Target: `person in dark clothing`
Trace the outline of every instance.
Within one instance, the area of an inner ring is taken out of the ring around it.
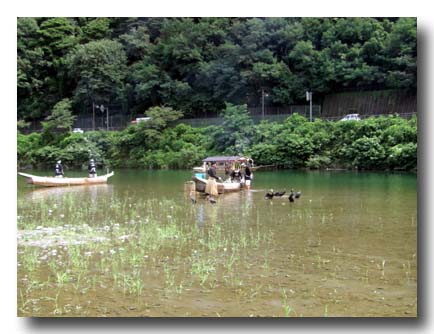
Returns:
[[[230,177],[231,169],[231,168],[229,164],[227,163],[225,163],[225,174],[226,178],[229,174]]]
[[[234,182],[240,182],[241,180],[242,175],[241,174],[240,170],[236,169],[238,170],[232,170],[231,175],[230,173],[231,179],[231,181]]]
[[[213,162],[207,173],[208,173],[208,177],[207,184],[204,192],[208,194],[210,199],[213,199],[214,196],[218,196],[218,190],[216,181],[220,179],[217,175],[216,168],[216,164],[217,163]]]
[[[209,167],[207,174],[208,172],[208,177],[210,178],[214,178],[215,180],[219,180],[219,177],[217,175],[216,168],[216,164],[214,161],[211,165],[210,169]]]
[[[63,167],[61,163],[61,160],[58,160],[55,166],[55,177],[63,177],[64,175]]]
[[[90,159],[89,166],[88,164],[88,169],[89,177],[92,178],[96,177],[97,176],[96,169],[96,165],[94,159]]]
[[[244,175],[245,181],[245,185],[246,189],[250,189],[252,173],[251,174],[251,170],[248,164],[245,168],[245,177]]]

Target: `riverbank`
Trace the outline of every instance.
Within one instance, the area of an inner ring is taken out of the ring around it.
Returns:
[[[113,168],[176,169],[192,168],[200,163],[205,156],[242,154],[252,157],[257,165],[272,165],[279,168],[301,169],[305,168],[314,169],[398,170],[417,170],[417,117],[407,120],[395,116],[371,118],[360,121],[349,121],[331,122],[318,120],[311,122],[296,113],[281,123],[265,122],[255,125],[243,107],[228,105],[225,114],[225,121],[222,126],[213,126],[197,128],[182,124],[157,128],[145,123],[133,125],[122,131],[117,132],[95,131],[80,133],[34,133],[27,135],[17,133],[17,158],[19,168],[51,168],[56,159],[61,159],[66,168],[85,168],[90,157],[95,158],[99,166]]]

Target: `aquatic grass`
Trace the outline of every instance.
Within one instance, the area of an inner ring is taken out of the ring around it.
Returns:
[[[385,273],[385,271],[384,273],[386,261],[384,258],[381,263],[381,268],[380,266],[381,274],[381,278],[384,279]]]
[[[66,272],[60,272],[56,273],[56,282],[59,288],[63,287],[64,285],[70,281],[70,276],[69,278],[68,272],[64,271]]]
[[[27,306],[34,300],[30,299],[27,299],[24,295],[22,289],[19,289],[20,296],[20,300],[21,302],[19,310],[23,313],[27,313],[30,311],[27,311]]]
[[[200,285],[203,286],[210,276],[215,273],[216,270],[214,261],[211,259],[204,259],[199,256],[194,256],[190,258],[191,264],[191,273],[199,278]]]
[[[115,280],[117,284],[122,290],[124,294],[127,294],[139,296],[141,295],[144,289],[144,285],[143,281],[141,277],[141,272],[140,270],[136,270],[131,273],[131,274],[124,272],[120,274],[115,274],[117,275],[117,279]]]
[[[197,226],[197,206],[191,205],[186,208],[169,200],[145,200],[141,202],[131,203],[132,199],[121,200],[108,198],[109,207],[104,203],[95,202],[93,206],[77,201],[71,204],[71,212],[61,202],[43,224],[37,221],[35,226],[42,226],[40,238],[49,237],[48,229],[58,224],[63,230],[53,230],[52,236],[61,235],[69,237],[65,244],[50,246],[39,254],[34,266],[34,277],[48,283],[53,291],[49,291],[48,285],[41,288],[50,298],[55,298],[53,287],[58,288],[61,296],[74,295],[73,301],[58,299],[58,308],[63,315],[72,313],[93,315],[106,312],[101,308],[97,309],[79,302],[104,289],[104,293],[129,302],[133,308],[143,305],[145,297],[154,296],[159,298],[159,304],[165,307],[176,298],[187,298],[200,291],[207,297],[234,293],[237,303],[247,308],[279,294],[274,283],[279,280],[278,275],[291,275],[291,281],[304,272],[311,275],[313,269],[327,279],[333,276],[340,281],[347,272],[346,262],[351,258],[344,256],[336,246],[324,244],[327,252],[321,250],[325,247],[316,248],[322,241],[320,232],[314,235],[304,247],[291,249],[287,255],[287,269],[280,268],[281,248],[276,248],[275,230],[267,228],[259,219],[255,225],[255,217],[248,225],[237,216],[225,215],[223,220],[215,206],[204,212],[205,225]],[[300,233],[306,228],[313,229],[313,221],[308,221],[306,214],[293,209],[291,213],[293,220],[280,223],[276,212],[283,207],[275,205],[276,223],[283,232],[286,228],[285,224]],[[288,298],[277,306],[275,315],[282,313],[287,316],[301,316],[293,308],[299,306],[296,300]],[[39,292],[32,288],[26,296],[24,283],[20,287],[23,298],[19,301],[30,314],[32,303],[27,301],[38,296]],[[412,279],[414,262],[411,258],[399,272],[401,279]],[[362,277],[365,270],[369,269],[369,279],[374,279],[371,275],[374,264],[363,266],[359,264],[360,270],[352,272]],[[24,263],[24,253],[19,255],[20,271],[29,274]],[[67,273],[69,279],[58,284],[57,274]],[[57,255],[40,260],[53,249],[57,249]],[[19,224],[27,225],[25,215],[20,213]],[[28,252],[30,248],[24,244],[19,246],[20,251]],[[318,290],[313,293],[318,300],[324,293]],[[338,298],[327,300],[328,309]],[[44,268],[49,268],[50,276],[42,275]],[[147,281],[152,281],[152,291],[146,288]],[[260,283],[268,280],[273,283],[262,287]],[[149,314],[157,314],[157,305]],[[325,224],[329,223],[329,217],[325,215]],[[100,236],[106,239],[95,242]],[[300,217],[306,221],[296,221]],[[121,314],[129,314],[127,309]],[[76,311],[75,306],[83,307]],[[315,227],[320,224],[317,219]],[[285,293],[290,294],[288,287]],[[51,204],[46,208],[54,208]],[[335,261],[339,257],[342,261]]]
[[[21,256],[23,265],[26,271],[30,272],[34,272],[37,269],[40,262],[39,257],[40,259],[41,252],[38,248],[34,247],[33,247],[23,252],[25,253]]]
[[[286,317],[290,317],[292,313],[295,316],[297,316],[297,312],[289,305],[289,299],[288,297],[286,288],[282,288],[281,291],[281,302],[284,312],[284,316]]]
[[[165,264],[164,262],[163,269],[165,276],[165,283],[166,287],[170,289],[174,287],[175,287],[175,273],[166,262]]]

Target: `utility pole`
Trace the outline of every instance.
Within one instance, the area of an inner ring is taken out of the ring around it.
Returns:
[[[266,97],[270,96],[266,93],[265,92],[263,88],[261,88],[262,98],[262,117],[264,120],[265,116],[265,97]]]
[[[103,114],[105,110],[106,114],[107,112],[106,121],[106,127],[108,132],[109,130],[109,108],[104,106],[105,105],[97,105],[96,108],[99,109]],[[101,124],[103,127],[103,117],[101,120]]]
[[[310,103],[310,122],[312,122],[312,92],[310,91],[306,91],[306,97],[307,101],[311,102]]]
[[[92,102],[93,115],[93,119],[92,126],[94,132],[95,130],[95,104],[96,103]]]

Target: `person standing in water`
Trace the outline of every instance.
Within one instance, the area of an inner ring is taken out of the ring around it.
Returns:
[[[251,181],[253,178],[253,174],[251,171],[251,166],[252,168],[251,161],[250,159],[247,164],[248,165],[245,165],[244,177],[245,181],[245,186],[246,190],[249,190],[251,185]]]
[[[89,178],[93,178],[97,176],[96,169],[96,165],[94,159],[90,159],[90,161],[88,167]]]
[[[212,162],[210,167],[207,173],[208,173],[208,178],[205,190],[205,194],[206,193],[210,196],[210,200],[218,196],[218,192],[217,185],[216,181],[220,179],[217,175],[216,168],[216,163]]]
[[[61,160],[59,160],[56,162],[55,169],[55,177],[59,177],[60,178],[64,176],[63,165],[62,167]]]

